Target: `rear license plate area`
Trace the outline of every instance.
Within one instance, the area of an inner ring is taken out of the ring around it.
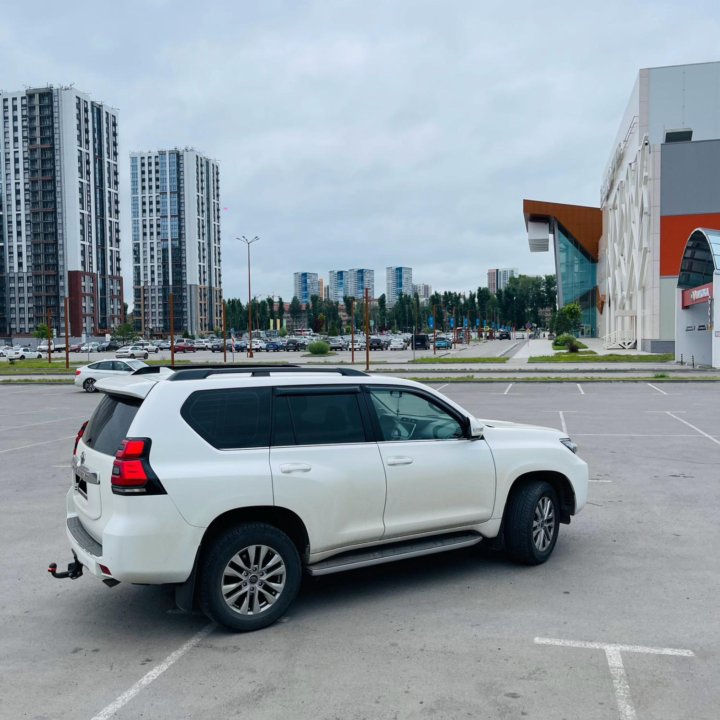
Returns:
[[[75,474],[75,490],[80,494],[87,500],[87,484],[85,480],[81,478],[78,474]]]

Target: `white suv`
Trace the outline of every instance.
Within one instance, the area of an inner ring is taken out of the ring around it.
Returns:
[[[291,366],[192,368],[164,374],[147,369],[147,374],[97,382],[97,389],[107,393],[79,432],[73,459],[73,484],[67,495],[67,533],[76,558],[69,568],[71,578],[81,574],[83,566],[107,583],[176,584],[177,605],[188,610],[196,603],[210,618],[238,632],[270,625],[284,613],[297,594],[303,570],[316,576],[473,545],[487,539],[504,546],[512,559],[530,565],[544,562],[554,550],[559,526],[584,507],[589,472],[571,440],[557,430],[477,419],[441,394],[417,382],[367,374],[351,369],[309,369]]]

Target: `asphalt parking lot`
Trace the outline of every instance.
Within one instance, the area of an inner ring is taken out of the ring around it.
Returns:
[[[52,579],[45,571],[50,560],[63,567],[70,557],[64,529],[64,505],[74,436],[99,399],[70,386],[0,386],[0,496],[3,510],[0,603],[0,718],[104,720],[204,718],[301,719],[479,718],[713,720],[718,717],[720,662],[720,564],[716,550],[720,537],[720,406],[716,384],[450,384],[441,390],[479,416],[566,428],[592,469],[589,503],[570,526],[562,526],[555,553],[545,566],[518,568],[491,551],[472,549],[306,581],[298,599],[281,623],[254,634],[234,635],[213,627],[203,616],[177,613],[168,589],[121,585],[110,590],[89,575],[75,581]]]

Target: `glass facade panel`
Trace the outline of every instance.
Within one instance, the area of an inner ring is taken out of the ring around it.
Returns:
[[[561,306],[576,302],[580,305],[582,312],[582,322],[584,334],[593,337],[597,335],[596,300],[597,272],[597,266],[573,238],[558,224],[555,243],[558,284],[558,293]]]

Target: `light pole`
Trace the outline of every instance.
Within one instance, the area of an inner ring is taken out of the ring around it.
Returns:
[[[248,357],[253,359],[252,340],[252,323],[251,294],[251,275],[250,252],[250,247],[254,242],[259,241],[260,237],[256,236],[251,239],[249,239],[244,236],[235,239],[238,239],[245,243],[247,247],[248,267],[248,349]]]

